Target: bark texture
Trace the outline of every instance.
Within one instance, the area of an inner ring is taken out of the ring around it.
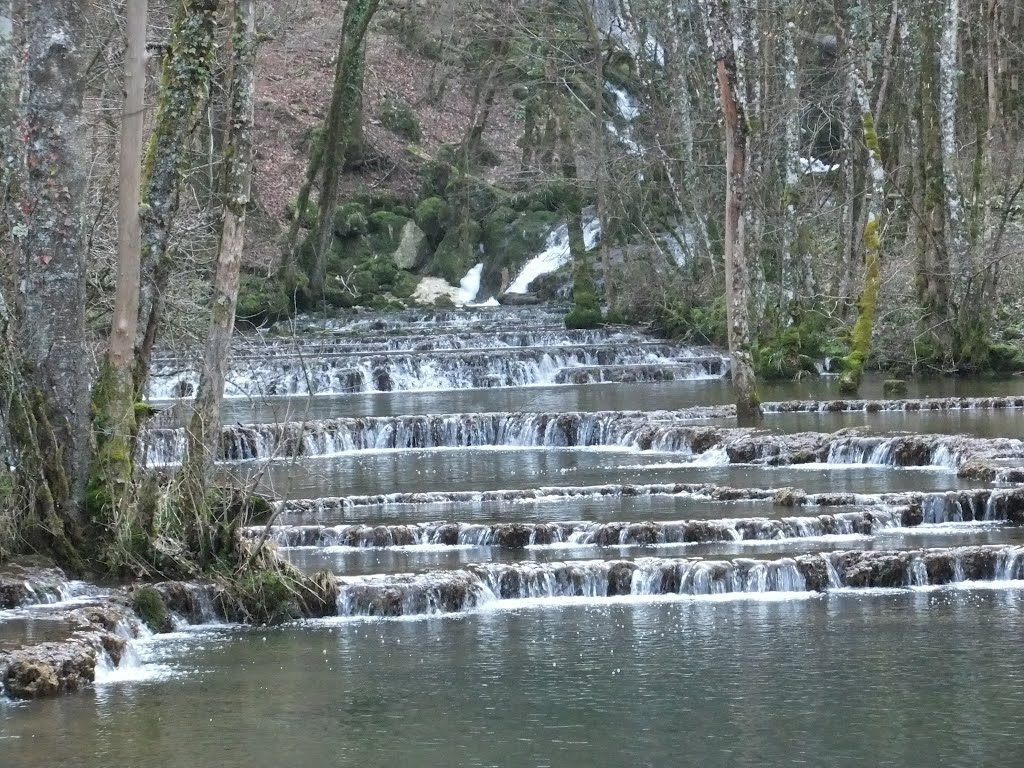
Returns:
[[[224,190],[226,195],[221,238],[218,253],[210,320],[199,384],[188,436],[188,449],[184,470],[184,500],[193,520],[201,521],[193,533],[199,543],[200,553],[208,553],[213,547],[203,534],[207,527],[201,524],[209,505],[209,485],[221,435],[220,414],[225,384],[231,358],[231,344],[239,287],[240,266],[243,251],[247,209],[250,202],[253,165],[253,123],[255,96],[255,19],[254,0],[235,0],[232,35],[233,57],[229,127],[226,150]]]
[[[132,476],[133,437],[136,431],[135,396],[133,381],[134,347],[138,324],[141,259],[141,161],[144,125],[145,59],[147,20],[147,0],[128,0],[126,4],[127,47],[125,57],[124,99],[120,143],[118,218],[118,267],[114,309],[108,353],[93,393],[93,426],[96,450],[90,474],[90,506],[97,512],[114,513],[108,524],[119,531],[131,496],[128,492]]]
[[[322,297],[325,285],[327,255],[333,240],[334,211],[337,206],[340,175],[344,167],[351,127],[360,114],[362,98],[362,78],[358,76],[362,69],[365,50],[363,43],[370,23],[379,6],[379,0],[351,0],[346,6],[330,108],[322,139],[321,178],[318,220],[311,263],[308,267],[311,289],[315,296]],[[304,211],[300,208],[295,214],[300,218]]]
[[[175,263],[170,248],[173,221],[179,206],[180,190],[186,155],[199,107],[208,89],[215,49],[215,35],[218,0],[180,0],[171,33],[171,39],[164,56],[162,77],[154,127],[145,161],[143,182],[142,275],[139,321],[142,334],[136,345],[135,378],[136,396],[144,394],[151,359],[164,309],[164,294]]]
[[[749,274],[747,261],[745,231],[745,209],[749,202],[749,177],[747,151],[748,128],[743,93],[740,87],[733,33],[728,20],[728,0],[701,0],[718,81],[725,124],[726,144],[726,201],[724,239],[728,336],[732,367],[732,377],[736,395],[737,417],[741,424],[756,421],[761,414],[753,363],[751,330],[749,316]]]
[[[89,369],[84,326],[85,272],[80,208],[86,181],[83,121],[82,36],[86,19],[83,4],[74,0],[40,3],[23,0],[9,6],[10,42],[3,46],[14,58],[4,62],[6,95],[18,94],[15,104],[8,112],[8,119],[17,122],[18,145],[6,148],[10,264],[15,278],[13,301],[0,304],[0,330],[3,336],[0,407],[7,432],[18,502],[36,526],[41,543],[72,563],[77,562],[71,542],[82,534],[80,507],[89,459],[88,402]]]

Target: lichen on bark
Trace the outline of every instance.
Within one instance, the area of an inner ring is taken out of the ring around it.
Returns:
[[[181,0],[172,27],[170,41],[165,51],[155,121],[143,168],[142,287],[139,308],[140,337],[137,341],[134,383],[137,398],[144,394],[152,351],[155,345],[163,313],[165,290],[174,265],[170,249],[173,220],[178,209],[185,155],[198,109],[208,89],[215,50],[215,35],[218,0]]]

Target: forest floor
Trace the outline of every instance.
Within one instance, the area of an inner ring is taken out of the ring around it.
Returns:
[[[251,232],[248,254],[250,266],[269,266],[275,263],[280,251],[274,235],[286,226],[287,204],[296,197],[306,171],[310,132],[323,122],[331,94],[343,13],[337,3],[320,0],[295,0],[271,11],[261,24],[270,38],[260,45],[257,59],[256,150],[255,191],[261,214]],[[364,90],[364,111],[369,163],[342,179],[342,196],[358,188],[385,189],[406,195],[417,192],[419,160],[406,151],[411,142],[382,126],[377,116],[386,98],[398,98],[415,109],[423,136],[418,146],[432,156],[442,145],[461,141],[472,110],[475,82],[456,64],[442,62],[414,50],[389,29],[395,20],[382,10],[368,35],[367,61]],[[518,170],[520,123],[515,102],[500,92],[490,114],[485,140],[502,161],[489,171],[490,180],[497,180]],[[438,40],[437,30],[421,29],[416,32],[418,39]]]

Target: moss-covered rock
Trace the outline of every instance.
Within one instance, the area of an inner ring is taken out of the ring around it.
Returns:
[[[137,588],[133,591],[131,597],[133,610],[150,630],[155,633],[169,632],[173,630],[173,623],[162,594],[154,587],[146,585]]]
[[[444,199],[436,196],[424,198],[417,206],[415,212],[415,222],[425,233],[432,248],[436,249],[443,239],[449,227],[451,214],[450,207]]]
[[[308,277],[301,270],[293,268],[273,276],[245,274],[241,277],[236,315],[236,321],[240,324],[260,325],[290,316],[298,309],[306,308],[308,298]]]
[[[391,288],[391,292],[397,299],[407,300],[411,298],[419,282],[419,278],[409,272],[403,271],[398,276]]]
[[[542,251],[551,232],[560,223],[560,216],[552,211],[528,211],[517,214],[515,210],[503,205],[483,220],[481,239],[486,257],[480,288],[483,294],[496,294],[508,286],[503,284],[505,279],[513,280],[523,265]]]
[[[443,199],[452,176],[452,166],[440,159],[425,161],[420,167],[421,197],[426,198],[436,197]]]
[[[368,233],[369,221],[365,207],[359,202],[350,202],[336,207],[333,224],[335,235],[340,238],[347,238]]]
[[[363,188],[352,195],[351,201],[358,203],[364,207],[368,214],[380,211],[389,211],[411,219],[411,210],[412,200],[399,194],[393,190],[385,188]]]
[[[431,250],[426,233],[413,221],[407,221],[402,229],[398,244],[392,255],[394,263],[399,269],[408,270],[413,270],[422,266],[429,257]]]
[[[992,343],[989,348],[988,364],[991,370],[998,373],[1015,373],[1024,370],[1024,350],[1016,343]]]
[[[883,394],[888,397],[900,397],[906,395],[908,390],[907,382],[902,379],[888,379],[883,382]]]
[[[401,241],[403,230],[410,219],[406,217],[387,210],[382,210],[370,214],[368,222],[370,248],[377,254],[392,254],[397,248]]]
[[[480,178],[473,176],[453,177],[445,189],[444,197],[455,209],[466,203],[473,218],[480,221],[501,206],[506,204],[510,199],[510,195],[497,187]]]
[[[379,114],[379,118],[383,126],[394,133],[413,142],[421,141],[422,135],[418,117],[414,109],[402,98],[392,95],[386,97],[382,102]]]
[[[473,221],[469,221],[460,226],[451,228],[435,252],[429,268],[430,274],[443,278],[449,283],[457,285],[473,265],[477,245],[480,241],[481,231],[480,225]]]

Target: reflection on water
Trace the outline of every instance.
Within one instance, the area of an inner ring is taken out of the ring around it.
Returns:
[[[3,763],[26,768],[105,768],[109,766],[223,768],[288,765],[317,767],[546,765],[574,767],[794,765],[835,766],[896,765],[919,768],[1014,764],[1024,717],[1017,704],[1023,680],[1018,650],[1024,614],[1021,591],[960,589],[804,599],[563,601],[561,608],[525,601],[462,617],[411,621],[326,623],[318,627],[224,631],[199,638],[167,654],[180,676],[158,683],[113,686],[0,714]]]
[[[694,465],[672,454],[613,450],[531,448],[523,449],[482,448],[363,452],[291,462],[285,461],[248,467],[241,464],[230,469],[241,476],[258,475],[265,489],[284,498],[306,498],[403,492],[516,489],[544,486],[586,486],[610,483],[709,483],[739,487],[781,488],[791,486],[814,492],[850,492],[869,493],[946,490],[971,485],[958,480],[952,471],[923,468],[894,469],[889,467],[863,465],[767,467],[742,465],[710,466]]]
[[[225,402],[224,423],[296,421],[352,416],[376,416],[487,412],[526,412],[675,409],[705,405],[723,405],[732,402],[733,396],[730,381],[712,379],[633,385],[548,386],[426,392],[402,392],[290,398],[230,399]],[[907,397],[971,396],[976,397],[1024,394],[1024,382],[1016,378],[1001,380],[932,379],[910,383]],[[835,377],[762,385],[759,395],[766,401],[797,399],[835,399],[841,397]],[[1022,432],[1003,434],[1000,425],[1006,413],[998,413],[993,417],[967,415],[962,422],[983,434],[985,429],[998,430],[991,435],[1016,436]],[[906,426],[893,427],[917,430],[914,419],[925,414],[880,414],[868,416],[868,422],[881,424],[906,417]],[[867,376],[862,397],[882,398],[882,378]],[[164,418],[167,423],[181,424],[188,415],[188,403],[180,403]],[[769,428],[777,419],[785,425],[787,417],[767,416]],[[1012,411],[1010,415],[1018,427],[1024,424]],[[811,429],[812,418],[800,429]]]

